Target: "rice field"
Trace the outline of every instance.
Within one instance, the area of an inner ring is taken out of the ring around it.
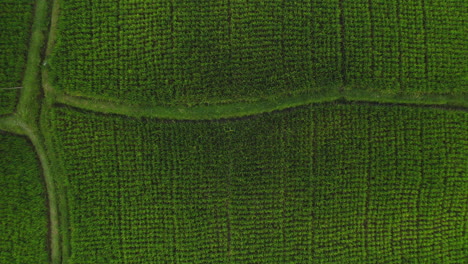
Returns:
[[[144,0],[7,0],[0,2],[0,69],[0,231],[0,263],[102,264],[131,263],[462,263],[468,259],[468,103],[467,0],[428,1],[420,0],[299,0],[289,1],[261,0],[161,1]]]
[[[54,140],[54,146],[64,165],[63,181],[67,183],[71,256],[70,263],[257,263],[388,262],[417,261],[455,263],[463,260],[467,253],[466,214],[468,210],[467,145],[466,130],[468,119],[467,113],[414,107],[356,104],[316,104],[243,118],[206,121],[174,121],[100,114],[57,105],[47,117]]]
[[[48,246],[47,240],[48,224],[45,189],[43,185],[40,165],[33,148],[30,142],[26,138],[6,133],[0,131],[0,186],[2,186],[0,193],[0,228],[1,232],[0,241],[0,263],[49,263]]]
[[[319,1],[311,0],[289,1],[241,1],[219,0],[202,3],[190,1],[113,1],[109,0],[97,1],[71,0],[61,1],[61,13],[58,23],[57,43],[49,61],[54,88],[71,95],[131,104],[174,105],[206,105],[257,101],[295,95],[311,96],[325,99],[336,94],[351,96],[359,94],[380,98],[419,98],[423,96],[467,96],[467,69],[468,57],[465,48],[467,40],[464,24],[464,12],[468,7],[467,2],[458,0],[436,1],[363,1]]]

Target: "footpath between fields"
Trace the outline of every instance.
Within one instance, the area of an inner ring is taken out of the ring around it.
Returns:
[[[0,117],[0,129],[15,134],[27,136],[32,143],[35,149],[42,168],[43,180],[45,184],[47,199],[49,231],[48,244],[50,263],[54,264],[64,263],[62,247],[69,243],[64,243],[66,235],[66,221],[62,220],[66,213],[60,214],[59,209],[62,210],[66,207],[64,195],[58,195],[54,174],[55,173],[50,158],[50,149],[47,145],[40,127],[40,118],[43,101],[43,93],[41,85],[41,64],[43,60],[42,53],[44,46],[47,41],[47,33],[49,30],[49,12],[51,11],[48,0],[37,0],[34,9],[34,19],[31,28],[31,33],[28,53],[22,83],[21,94],[15,112],[12,114]]]
[[[383,98],[373,95],[368,95],[360,97],[350,95],[348,96],[343,96],[339,94],[333,94],[321,97],[306,95],[301,95],[281,98],[277,99],[263,100],[254,103],[248,102],[244,102],[228,104],[218,104],[206,106],[195,106],[191,107],[177,106],[137,105],[125,104],[108,101],[69,95],[62,93],[58,93],[50,88],[54,93],[55,103],[67,105],[82,109],[109,114],[116,114],[129,116],[177,120],[211,120],[218,119],[237,118],[265,113],[287,109],[315,103],[358,103],[381,104],[403,105],[423,107],[430,107],[451,110],[467,110],[466,106],[459,104],[453,104],[444,97],[432,97],[431,100],[424,100],[407,97],[408,98]]]

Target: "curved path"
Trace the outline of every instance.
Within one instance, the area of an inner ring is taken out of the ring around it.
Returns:
[[[42,105],[42,101],[37,99],[42,97],[40,66],[42,61],[41,51],[47,40],[46,32],[48,31],[49,0],[37,0],[35,4],[33,21],[26,64],[22,82],[22,89],[18,104],[15,113],[0,117],[0,129],[6,131],[17,134],[27,136],[32,143],[35,149],[43,171],[43,179],[45,183],[48,205],[49,218],[48,247],[51,250],[49,256],[52,264],[62,263],[62,257],[60,225],[59,204],[57,197],[57,193],[48,153],[44,138],[39,125],[39,118]]]
[[[363,100],[359,98],[347,97],[337,95],[333,96],[319,98],[308,95],[302,95],[282,98],[275,100],[264,100],[253,103],[235,103],[222,105],[198,106],[191,107],[177,106],[166,106],[118,104],[114,102],[60,94],[53,92],[55,98],[55,102],[91,111],[112,114],[117,114],[135,117],[145,117],[178,120],[210,120],[217,119],[234,118],[260,114],[314,103],[339,102],[376,103],[383,104],[408,105],[426,107],[434,107],[453,110],[467,110],[465,106],[449,105],[445,100],[419,101],[411,98],[396,100],[392,98],[371,100]]]

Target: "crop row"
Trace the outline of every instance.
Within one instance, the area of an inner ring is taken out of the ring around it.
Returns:
[[[152,263],[159,262],[222,263],[227,262],[258,263],[362,262],[399,262],[403,257],[432,262],[458,262],[463,258],[468,239],[463,229],[466,221],[468,180],[466,173],[467,141],[465,134],[468,123],[467,113],[420,108],[338,104],[319,104],[238,119],[211,121],[176,121],[104,115],[58,106],[47,116],[55,147],[64,166],[65,178],[59,180],[68,182],[68,192],[71,238],[72,263]]]

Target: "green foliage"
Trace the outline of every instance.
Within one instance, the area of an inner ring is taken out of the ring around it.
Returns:
[[[243,118],[208,121],[178,121],[105,115],[62,106],[56,106],[46,118],[54,143],[54,149],[63,162],[64,176],[59,181],[67,183],[72,256],[71,263],[291,263],[364,263],[391,263],[417,259],[421,262],[440,263],[459,263],[466,257],[468,238],[465,228],[468,191],[468,180],[466,172],[468,116],[466,112],[446,111],[438,109],[395,106],[355,104],[317,104]]]
[[[27,54],[33,16],[33,11],[34,1],[30,0],[2,0],[0,7],[0,23],[1,27],[0,44],[0,59],[1,63],[0,72],[0,114],[12,113],[17,102],[18,90],[2,90],[2,88],[21,87],[22,78],[26,63]]]
[[[467,6],[466,1],[426,1],[412,0],[404,4],[397,1],[315,1],[309,0],[287,1],[237,1],[219,0],[202,3],[195,1],[125,1],[97,1],[92,4],[83,0],[62,2],[57,41],[50,63],[54,87],[72,95],[136,104],[169,105],[200,105],[255,101],[301,94],[335,94],[341,85],[343,95],[353,94],[353,91],[365,91],[381,97],[408,97],[415,98],[435,96],[455,96],[467,94],[468,58],[465,49],[467,42],[464,24]]]
[[[318,5],[303,0],[301,4],[285,2],[214,1],[207,4],[191,1],[140,1],[137,5],[126,2],[103,1],[90,5],[85,1],[68,1],[63,3],[56,48],[50,62],[51,72],[55,79],[54,86],[70,94],[117,101],[166,105],[195,105],[257,101],[263,98],[276,98],[310,92],[322,92],[321,83],[335,84],[340,82],[336,63],[329,62],[340,55],[326,56],[312,49],[320,43],[337,42],[337,36],[325,34],[319,29],[311,29],[312,18],[310,10]],[[333,6],[324,6],[320,19],[332,19],[335,15]]]
[[[49,263],[47,248],[47,227],[48,223],[45,193],[43,184],[40,179],[41,174],[38,161],[30,142],[24,138],[0,132],[0,184],[1,188],[0,199],[0,228],[1,232],[0,241],[0,263]]]
[[[343,44],[347,85],[347,90],[365,90],[382,96],[407,95],[416,97],[436,95],[467,95],[468,91],[468,54],[466,50],[468,39],[466,32],[466,25],[468,2],[455,0],[437,1],[425,1],[415,0],[403,1],[360,0],[358,1],[343,1]]]
[[[12,113],[14,111],[17,101],[19,90],[20,89],[0,89],[0,115]]]

